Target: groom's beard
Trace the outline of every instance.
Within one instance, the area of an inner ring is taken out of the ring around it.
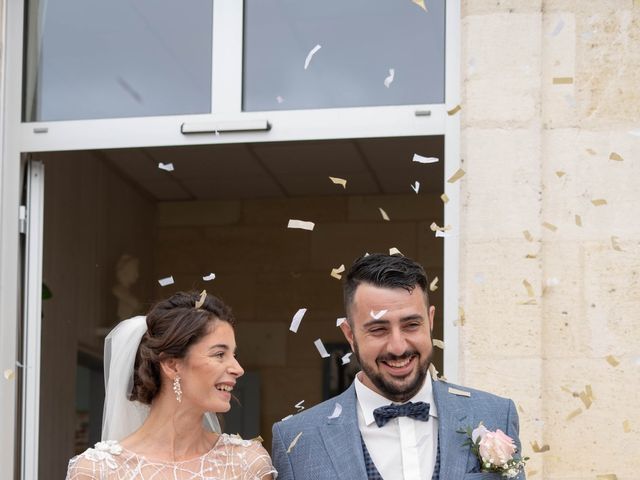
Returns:
[[[373,366],[363,361],[359,353],[358,345],[354,338],[354,353],[360,365],[362,370],[382,394],[391,401],[400,403],[405,402],[413,397],[423,386],[433,355],[433,349],[426,358],[421,358],[419,353],[415,350],[409,350],[398,356],[389,354],[385,355],[381,355],[376,358],[376,364],[386,360],[402,360],[410,357],[413,355],[417,355],[418,364],[412,381],[406,385],[398,385],[389,381]]]

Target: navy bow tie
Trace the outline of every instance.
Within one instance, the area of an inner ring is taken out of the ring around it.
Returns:
[[[382,427],[391,419],[402,416],[406,416],[418,420],[425,421],[429,421],[429,416],[430,404],[421,401],[416,403],[410,402],[399,405],[390,404],[392,405],[376,408],[373,413],[375,421],[378,427]]]

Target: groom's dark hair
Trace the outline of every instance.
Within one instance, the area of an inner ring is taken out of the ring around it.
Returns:
[[[374,253],[358,258],[350,268],[343,284],[344,305],[348,320],[352,324],[351,317],[349,313],[357,287],[363,282],[377,287],[390,288],[402,288],[411,293],[418,286],[423,292],[428,307],[429,301],[427,289],[428,279],[423,267],[413,260],[400,254],[389,255],[378,253]]]

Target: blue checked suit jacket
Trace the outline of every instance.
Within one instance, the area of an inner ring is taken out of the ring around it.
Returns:
[[[278,472],[278,480],[367,480],[367,476],[357,416],[357,400],[353,383],[345,392],[289,419],[274,424],[272,452],[274,466]],[[440,471],[439,480],[500,480],[500,474],[480,472],[479,462],[468,446],[463,446],[467,435],[458,431],[474,428],[481,422],[490,430],[500,429],[515,440],[520,454],[521,447],[518,435],[519,428],[517,412],[512,401],[485,392],[458,386],[441,381],[433,381],[433,392],[438,414],[439,428]],[[342,406],[342,413],[336,418],[328,418],[334,411],[337,402]],[[457,395],[449,391],[450,387],[470,393],[470,397]],[[293,447],[289,448],[299,432],[301,434]],[[524,473],[517,480],[525,480]]]

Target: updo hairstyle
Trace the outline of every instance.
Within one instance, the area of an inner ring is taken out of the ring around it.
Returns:
[[[190,347],[210,332],[209,328],[212,322],[219,320],[234,326],[235,320],[230,308],[214,295],[207,294],[202,306],[196,309],[195,305],[200,299],[200,293],[195,291],[176,293],[167,300],[163,300],[154,305],[146,316],[147,331],[142,338],[136,354],[133,378],[133,387],[128,399],[149,405],[158,393],[161,386],[160,361],[169,358],[184,358]]]

